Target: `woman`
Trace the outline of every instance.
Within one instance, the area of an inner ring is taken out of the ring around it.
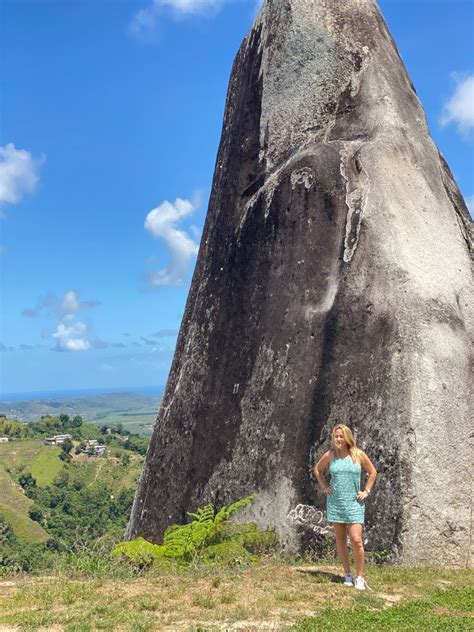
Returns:
[[[364,502],[370,493],[377,475],[377,471],[367,455],[361,450],[357,448],[355,440],[350,428],[343,424],[337,424],[332,431],[332,438],[333,448],[326,452],[314,467],[314,474],[322,490],[327,496],[327,521],[332,524],[335,532],[337,552],[345,573],[344,586],[354,586],[359,590],[365,590],[367,585],[363,576],[365,555],[362,537],[362,526],[364,522],[365,506]],[[350,538],[356,567],[356,578],[354,582],[350,569],[347,545],[347,534]],[[361,490],[361,472],[362,468],[369,474],[365,489]],[[324,478],[323,473],[328,467],[331,477],[329,486]]]

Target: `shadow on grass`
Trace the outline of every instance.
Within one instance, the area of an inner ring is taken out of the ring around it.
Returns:
[[[343,584],[344,580],[342,576],[327,571],[299,568],[301,569],[297,569],[297,572],[308,575],[317,579],[322,583],[330,582],[333,583]]]

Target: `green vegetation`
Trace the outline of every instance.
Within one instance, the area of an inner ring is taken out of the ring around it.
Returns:
[[[11,441],[0,445],[0,484],[2,491],[0,498],[0,529],[4,535],[0,560],[0,575],[21,571],[40,571],[58,563],[61,556],[73,554],[94,543],[102,544],[107,541],[106,554],[110,553],[113,544],[121,539],[128,517],[148,440],[132,434],[125,441],[118,429],[110,429],[103,435],[97,426],[85,423],[79,415],[72,417],[62,414],[56,417],[45,416],[37,423],[24,424],[0,418],[0,434],[8,436]],[[107,452],[101,457],[89,457],[81,449],[92,438],[107,446]],[[44,445],[43,438],[67,433],[73,440],[67,440],[58,446]]]
[[[38,482],[41,485],[50,483],[63,467],[58,458],[60,452],[60,448],[53,446],[46,446],[40,441],[32,439],[27,439],[26,433],[23,440],[13,440],[8,443],[0,444],[0,468],[2,468],[7,472],[19,471],[23,467],[27,467]],[[25,433],[28,431],[25,427]]]
[[[36,630],[56,627],[66,631],[121,630],[181,630],[189,632],[235,629],[248,630],[268,629],[318,632],[328,630],[348,631],[362,630],[399,632],[403,631],[458,632],[472,630],[473,572],[441,569],[368,566],[367,578],[374,591],[360,594],[342,585],[338,568],[331,566],[284,563],[273,558],[264,560],[258,565],[227,568],[192,565],[171,570],[152,568],[145,574],[120,576],[114,568],[104,569],[88,567],[84,573],[77,568],[51,569],[45,577],[17,576],[1,584],[0,627],[17,626],[21,629]]]
[[[154,423],[160,400],[160,396],[149,396],[138,393],[105,393],[96,395],[57,398],[46,400],[37,400],[2,402],[2,410],[8,417],[17,419],[22,422],[31,421],[38,421],[43,416],[56,416],[60,413],[68,415],[71,419],[79,415],[93,424],[115,426],[122,422],[124,431],[138,433],[144,436],[149,436]]]
[[[0,486],[1,490],[0,499],[0,514],[2,521],[8,523],[16,535],[27,544],[41,543],[47,541],[49,537],[43,528],[29,517],[29,512],[34,502],[27,498],[21,490],[4,470],[0,469]]]
[[[113,555],[118,558],[124,558],[140,566],[161,565],[173,562],[179,565],[195,562],[218,564],[225,566],[247,564],[257,561],[255,554],[262,554],[274,551],[278,548],[278,538],[274,530],[260,530],[253,524],[236,525],[228,521],[231,515],[248,504],[254,499],[253,495],[217,510],[211,503],[194,513],[187,514],[194,519],[185,525],[172,525],[165,531],[162,545],[155,545],[141,538],[128,542],[121,543],[114,548]]]
[[[350,632],[361,629],[376,630],[399,630],[416,632],[421,631],[432,632],[437,630],[445,632],[466,630],[473,630],[472,616],[467,616],[464,610],[453,607],[448,609],[443,607],[445,601],[451,601],[453,595],[458,593],[459,589],[434,592],[427,598],[411,600],[401,605],[396,605],[389,609],[371,607],[363,603],[357,603],[352,607],[342,610],[338,608],[328,608],[321,611],[317,617],[309,618],[290,629],[296,632],[314,632],[325,631]],[[471,607],[474,602],[474,590],[468,590]]]

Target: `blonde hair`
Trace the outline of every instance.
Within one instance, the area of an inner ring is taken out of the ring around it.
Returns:
[[[344,424],[338,424],[333,428],[331,437],[333,446],[336,451],[335,436],[336,431],[338,430],[342,431],[344,438],[348,447],[351,458],[354,463],[360,463],[360,450],[357,448],[355,439],[353,434],[350,428]]]

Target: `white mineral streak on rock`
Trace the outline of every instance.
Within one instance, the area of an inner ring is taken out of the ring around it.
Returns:
[[[291,184],[293,190],[298,185],[303,185],[307,190],[311,189],[314,183],[315,179],[315,175],[312,169],[306,167],[293,171],[291,175]]]
[[[267,188],[264,193],[265,197],[264,215],[265,219],[268,217],[270,210],[271,205],[273,198],[274,192],[274,188]]]
[[[249,199],[245,205],[240,219],[236,228],[236,232],[239,240],[241,232],[252,209],[261,195],[265,195],[265,207],[264,216],[267,218],[275,190],[281,180],[282,173],[293,163],[298,160],[303,160],[306,156],[310,156],[312,152],[311,148],[307,150],[302,149],[284,162],[276,169],[272,173],[268,175],[262,187],[253,195]]]
[[[369,180],[359,156],[358,161],[358,169],[353,167],[353,163],[356,155],[360,150],[362,143],[358,142],[343,142],[340,154],[341,159],[340,166],[340,171],[342,176],[346,183],[346,204],[348,209],[347,213],[343,259],[347,264],[351,261],[358,244],[362,220],[367,203],[369,192]],[[356,172],[360,169],[360,173]]]

